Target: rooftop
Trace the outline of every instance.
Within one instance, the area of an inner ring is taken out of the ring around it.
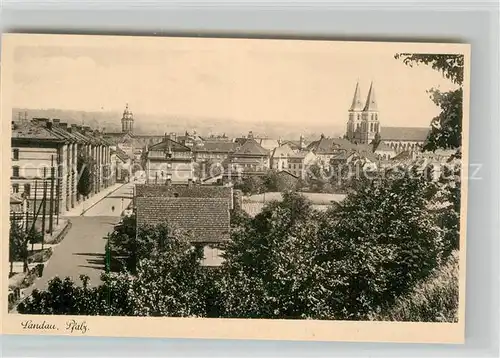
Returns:
[[[396,141],[425,141],[430,130],[429,128],[415,127],[381,127],[380,134],[382,140],[389,141],[393,140]]]
[[[219,242],[229,240],[230,236],[230,216],[229,212],[230,206],[227,199],[221,198],[176,197],[144,197],[136,197],[137,217],[137,224],[139,228],[142,227],[152,226],[163,223],[168,223],[172,228],[181,230],[190,235],[192,242]]]

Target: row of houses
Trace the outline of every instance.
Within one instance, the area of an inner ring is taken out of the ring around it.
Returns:
[[[111,145],[99,131],[86,126],[65,123],[57,119],[37,118],[31,120],[23,119],[11,122],[11,196],[17,201],[26,199],[26,209],[32,208],[35,203],[40,203],[44,197],[49,202],[45,209],[54,214],[63,214],[73,208],[79,203],[98,193],[116,182],[116,163],[117,153],[112,151]],[[91,185],[92,189],[88,195],[81,195],[78,189],[79,172],[78,163],[79,157],[91,158],[93,177]]]
[[[144,148],[141,162],[149,182],[162,183],[168,180],[181,183],[191,180],[209,183],[215,177],[223,181],[231,177],[240,177],[250,175],[263,175],[269,170],[284,171],[297,178],[305,178],[309,167],[317,164],[324,168],[337,164],[346,163],[354,156],[361,157],[364,161],[375,164],[383,160],[389,160],[396,155],[395,151],[385,145],[361,144],[356,144],[342,138],[331,138],[322,136],[317,140],[307,144],[302,136],[299,141],[282,141],[275,143],[265,143],[267,148],[262,145],[263,141],[253,137],[251,133],[245,138],[237,138],[233,141],[208,139],[199,141],[195,146],[188,145],[177,137],[166,134],[160,142]]]

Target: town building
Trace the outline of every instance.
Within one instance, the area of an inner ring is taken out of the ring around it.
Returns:
[[[93,191],[90,195],[98,192],[114,182],[113,176],[110,172],[110,157],[109,144],[103,139],[99,133],[88,128],[75,125],[69,126],[58,119],[51,120],[47,118],[35,118],[31,121],[26,119],[12,122],[11,147],[11,192],[26,197],[28,209],[36,202],[39,207],[43,197],[46,197],[46,210],[50,213],[63,213],[74,207],[80,201],[85,199],[78,194],[78,155],[86,155],[93,159]]]
[[[191,148],[173,140],[165,136],[164,140],[145,149],[142,160],[146,173],[146,179],[148,183],[165,183],[169,182],[176,183],[187,183],[194,180],[194,156]]]
[[[339,156],[339,155],[347,157],[352,151],[363,151],[367,150],[368,146],[353,143],[346,139],[340,138],[333,138],[327,137],[322,134],[319,139],[320,140],[313,141],[307,146],[307,150],[312,151],[316,156],[318,165],[324,167],[328,167],[330,164],[332,159]]]
[[[123,150],[118,147],[111,148],[111,170],[114,174],[115,181],[123,183],[130,179],[131,159]]]
[[[312,151],[303,150],[299,151],[295,151],[291,153],[288,157],[288,166],[287,171],[299,178],[304,179],[306,178],[310,167],[316,163],[317,159],[316,155]]]
[[[244,142],[240,142],[240,146],[229,157],[223,164],[225,178],[230,181],[236,177],[242,177],[250,175],[264,175],[270,168],[270,155],[269,151],[265,149],[253,138],[247,138]]]
[[[230,211],[237,207],[241,208],[241,194],[230,186],[212,186],[196,185],[191,183],[187,185],[136,185],[134,203],[137,215],[137,227],[142,228],[166,223],[174,229],[178,229],[188,235],[192,245],[200,247],[203,251],[202,266],[219,266],[223,261],[223,249],[221,245],[230,240]]]
[[[287,143],[286,143],[274,149],[272,152],[270,160],[270,165],[271,169],[277,170],[279,171],[288,169],[288,160],[289,156],[293,154],[295,150]]]

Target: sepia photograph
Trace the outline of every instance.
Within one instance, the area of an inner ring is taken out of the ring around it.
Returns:
[[[221,338],[464,342],[465,247],[468,163],[469,46],[463,44],[360,42],[318,40],[5,34],[2,46],[3,207],[2,278],[4,332],[32,334],[71,334]]]

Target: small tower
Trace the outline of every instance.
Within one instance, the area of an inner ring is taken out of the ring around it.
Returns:
[[[365,105],[363,109],[362,115],[361,136],[361,142],[366,144],[370,143],[374,140],[376,135],[380,130],[378,115],[379,113],[375,94],[375,90],[372,81],[370,87]]]
[[[134,121],[133,114],[131,111],[129,111],[128,103],[127,103],[121,120],[122,124],[122,132],[125,133],[133,133],[133,125]]]
[[[353,141],[360,140],[359,135],[361,128],[363,105],[361,101],[360,89],[359,84],[359,80],[356,84],[356,86],[351,106],[349,110],[349,118],[348,118],[346,134],[348,140]]]

